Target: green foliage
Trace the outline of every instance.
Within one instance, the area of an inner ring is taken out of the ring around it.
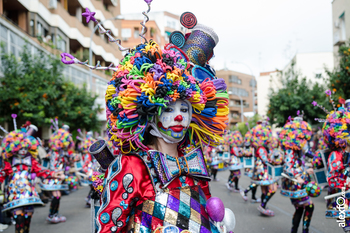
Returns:
[[[253,117],[248,119],[248,122],[239,122],[236,126],[236,127],[231,130],[239,130],[243,137],[244,137],[248,130],[254,127],[259,120],[261,120],[261,116],[257,114],[256,113]],[[249,128],[248,129],[247,123],[249,124]]]
[[[301,77],[301,74],[295,70],[294,63],[291,67],[285,74],[280,73],[280,79],[283,87],[276,91],[272,89],[270,90],[268,111],[267,115],[270,119],[270,124],[277,124],[278,127],[282,127],[285,123],[289,116],[294,117],[296,116],[298,110],[304,111],[304,120],[308,121],[311,124],[317,124],[314,118],[325,118],[325,113],[319,108],[315,107],[311,104],[314,100],[327,108],[330,107],[325,94],[326,86],[318,83],[312,83],[311,81],[307,81],[306,77]]]
[[[327,73],[329,77],[327,85],[330,90],[332,90],[332,99],[334,100],[338,107],[340,106],[338,103],[338,99],[341,98],[345,99],[350,98],[350,86],[349,82],[350,78],[350,43],[348,42],[340,47],[339,50],[339,57],[340,55],[339,65],[334,71],[326,70]]]
[[[42,52],[37,56],[32,57],[27,47],[25,46],[19,60],[11,54],[1,53],[1,70],[4,76],[0,78],[1,85],[0,88],[0,107],[1,111],[0,118],[0,122],[11,122],[11,114],[15,112],[18,116],[17,118],[21,123],[28,120],[37,126],[50,125],[50,119],[57,117],[60,123],[69,124],[72,130],[79,128],[84,128],[89,130],[98,129],[97,113],[100,109],[92,109],[96,98],[84,88],[79,88],[65,81],[62,76],[63,66],[60,60],[56,57]]]

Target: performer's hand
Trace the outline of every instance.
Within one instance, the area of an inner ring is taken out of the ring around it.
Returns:
[[[314,172],[313,168],[308,168],[307,171],[308,174],[314,174]]]
[[[63,172],[58,172],[54,174],[54,178],[61,179],[59,180],[64,180],[65,178],[65,174],[64,176]]]
[[[304,184],[305,181],[300,177],[300,176],[296,178],[297,182],[300,184]]]

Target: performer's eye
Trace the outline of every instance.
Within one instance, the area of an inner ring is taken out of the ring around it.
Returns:
[[[164,112],[173,112],[173,109],[169,107],[165,109]]]
[[[181,112],[187,113],[188,111],[188,109],[187,108],[183,108],[182,107]]]

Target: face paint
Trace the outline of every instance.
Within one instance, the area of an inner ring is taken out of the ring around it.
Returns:
[[[157,128],[161,134],[165,137],[169,139],[173,138],[174,139],[182,139],[184,136],[189,126],[190,122],[190,111],[189,106],[186,102],[181,100],[177,100],[177,101],[169,105],[161,114],[156,120]]]
[[[19,155],[23,157],[24,156],[27,154],[27,149],[23,148],[21,148],[18,152]]]

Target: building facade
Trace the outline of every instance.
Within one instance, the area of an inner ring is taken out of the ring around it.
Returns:
[[[244,113],[253,112],[253,97],[252,95],[255,90],[253,86],[255,82],[253,76],[242,73],[229,70],[218,70],[216,73],[216,77],[224,79],[227,85],[227,91],[229,94],[229,128],[231,128],[239,122],[241,122],[241,117]],[[243,116],[243,120],[247,122],[247,118]],[[242,100],[242,106],[241,103],[241,98]],[[243,112],[241,110],[243,107]]]
[[[336,67],[339,62],[339,57],[338,52],[339,46],[340,46],[346,42],[348,42],[350,38],[350,2],[346,0],[333,0],[332,5],[332,10],[333,32],[333,44],[334,62]]]
[[[96,27],[95,23],[91,21],[87,24],[81,14],[84,12],[86,7],[92,11],[96,12],[95,18],[103,23],[104,27],[110,30],[114,37],[119,37],[121,33],[121,21],[116,19],[120,14],[120,7],[119,0],[0,0],[0,42],[4,44],[6,52],[10,52],[17,56],[21,53],[26,40],[32,54],[36,54],[40,50],[55,54],[63,52],[67,52],[72,54],[82,61],[89,59],[89,53],[91,48],[92,65],[99,60],[102,66],[107,66],[111,63],[118,64],[123,54],[118,50],[117,46],[109,42],[104,35],[99,35],[98,30],[94,31]],[[98,98],[95,104],[100,104],[103,109],[105,105],[104,96],[111,73],[103,71],[92,71],[83,66],[72,65],[70,66],[65,66],[64,73],[65,78],[80,87],[85,84],[91,92],[98,94]],[[50,129],[42,129],[42,139],[48,138],[50,134]],[[105,123],[105,111],[101,111],[98,116],[101,122]]]
[[[122,43],[123,47],[128,48],[132,48],[141,43],[141,39],[139,35],[140,35],[142,31],[142,27],[140,24],[141,20],[127,20],[123,19],[122,22],[122,31],[121,35],[122,39]],[[165,43],[164,39],[161,34],[160,28],[159,28],[157,23],[153,20],[151,20],[147,22],[147,31],[145,35],[144,34],[145,37],[148,41],[152,39],[154,41],[162,48],[164,47]]]
[[[184,33],[185,35],[186,31],[185,28],[181,25],[180,20],[180,16],[171,13],[166,11],[163,11],[159,12],[150,12],[148,15],[150,20],[147,24],[150,32],[151,27],[156,28],[151,25],[149,25],[150,21],[154,21],[159,29],[160,34],[160,38],[156,38],[156,42],[159,44],[164,46],[165,44],[169,43],[169,38],[170,34],[174,31],[180,31]],[[135,20],[139,23],[136,27],[137,29],[140,25],[140,21],[142,21],[144,16],[142,14],[136,13],[134,14],[123,14],[124,19],[127,20]],[[124,26],[123,29],[125,29]]]
[[[281,72],[279,71],[274,71],[270,72],[261,72],[257,81],[257,94],[259,99],[258,102],[258,113],[262,116],[266,116],[268,111],[269,100],[269,96],[271,92],[272,89],[276,91],[281,88],[282,88],[281,77]]]

